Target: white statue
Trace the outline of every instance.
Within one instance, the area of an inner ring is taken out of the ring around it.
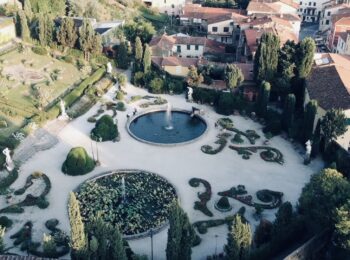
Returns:
[[[60,108],[61,114],[58,119],[61,120],[65,120],[69,119],[69,117],[66,112],[65,106],[65,102],[61,99],[60,104]]]
[[[193,101],[193,96],[192,98],[193,92],[193,88],[189,87],[188,88],[188,101],[191,102]]]
[[[113,69],[112,66],[111,62],[108,62],[107,65],[107,71],[106,69],[107,73],[107,74],[111,74]]]
[[[9,172],[11,172],[14,168],[14,164],[11,158],[10,151],[8,148],[6,148],[2,151],[3,153],[6,157],[5,167],[6,167]]]
[[[306,150],[305,163],[306,164],[310,163],[310,159],[312,147],[311,141],[309,140],[305,143],[306,147]]]

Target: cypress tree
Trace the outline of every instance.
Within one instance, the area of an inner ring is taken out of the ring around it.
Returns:
[[[316,48],[315,42],[312,38],[308,37],[304,39],[303,39],[299,46],[298,51],[298,58],[297,65],[298,77],[301,78],[306,78],[309,74],[310,73],[312,68],[314,55]]]
[[[317,122],[314,133],[312,137],[312,150],[311,154],[313,157],[317,156],[320,151],[321,133],[321,121],[320,118]]]
[[[53,23],[49,15],[47,14],[39,14],[38,21],[38,35],[39,41],[42,46],[46,46],[50,44],[51,44],[53,36]]]
[[[269,82],[265,81],[263,81],[260,86],[260,89],[258,97],[257,106],[257,111],[259,116],[261,117],[265,117],[267,112],[267,106],[269,101],[271,86]]]
[[[69,217],[71,229],[71,245],[70,243],[71,251],[71,255],[72,259],[81,260],[79,259],[83,260],[86,259],[87,244],[87,240],[84,229],[84,225],[82,221],[82,218],[80,214],[79,202],[76,198],[75,194],[72,192],[70,193],[69,204]]]
[[[125,251],[124,242],[122,236],[117,226],[113,231],[110,238],[110,254],[108,259],[115,260],[126,260],[128,259]]]
[[[314,126],[318,105],[316,100],[310,100],[306,106],[304,116],[304,120],[303,127],[304,131],[303,136],[303,141],[306,142],[306,141],[311,139],[312,137]]]
[[[33,17],[33,13],[31,5],[31,1],[29,0],[24,0],[23,2],[24,8],[24,12],[30,24],[31,20],[32,22]]]
[[[0,227],[0,253],[3,254],[4,254],[6,250],[4,242],[4,237],[6,228],[1,226]]]
[[[129,65],[129,60],[127,52],[127,47],[125,42],[123,42],[119,45],[116,57],[117,64],[118,68],[125,69],[127,69]]]
[[[66,17],[62,19],[60,28],[59,29],[57,35],[58,42],[63,46],[66,47],[73,48],[76,44],[78,37],[77,31],[75,27],[73,19],[68,17]]]
[[[136,62],[140,63],[142,60],[143,50],[142,43],[139,37],[137,36],[135,40],[135,58]]]
[[[84,52],[84,56],[86,60],[89,60],[90,53],[93,48],[94,40],[95,36],[95,32],[89,20],[88,19],[84,19],[79,31],[79,41],[80,49]]]
[[[169,216],[169,224],[170,226],[168,232],[168,239],[166,251],[166,255],[168,260],[187,260],[191,259],[191,249],[193,242],[195,234],[192,226],[189,222],[188,216],[178,204],[177,202],[174,202],[170,211]]]
[[[260,43],[256,52],[254,59],[254,72],[255,80],[259,82],[264,80],[271,81],[275,78],[275,75],[277,71],[278,61],[278,56],[280,47],[280,43],[279,38],[275,35],[271,33],[264,33],[261,38]]]
[[[96,238],[98,245],[97,249],[95,253],[98,257],[100,259],[106,259],[107,251],[107,246],[108,242],[107,241],[108,237],[108,233],[110,228],[107,223],[105,223],[100,214],[97,214],[97,216],[93,218],[93,219],[87,229],[89,234]]]
[[[248,259],[250,252],[252,237],[250,226],[248,223],[246,224],[243,223],[239,214],[236,214],[232,225],[228,234],[227,243],[225,247],[226,258],[232,260],[237,260]]]
[[[145,46],[143,58],[143,63],[144,73],[146,73],[150,71],[151,67],[151,52],[150,48],[148,44],[145,44]]]
[[[289,94],[286,99],[285,102],[283,112],[282,125],[285,130],[285,131],[289,132],[289,131],[293,124],[294,118],[295,107],[296,99],[294,94]]]
[[[17,30],[18,36],[22,38],[22,40],[26,42],[30,41],[30,31],[28,25],[27,19],[23,11],[21,10],[19,10],[17,14]]]
[[[225,80],[227,88],[232,89],[238,86],[244,81],[244,77],[240,68],[239,68],[234,64],[227,64],[225,70]]]

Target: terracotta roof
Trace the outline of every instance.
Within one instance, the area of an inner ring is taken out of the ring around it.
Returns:
[[[244,76],[244,80],[247,81],[252,81],[254,80],[253,71],[253,63],[234,63],[236,66],[240,68]]]
[[[350,33],[350,31],[346,31],[348,32],[343,32],[339,33],[338,37],[341,38],[342,38],[343,41],[346,42],[348,34]]]
[[[341,18],[335,22],[337,24],[335,25],[346,26],[350,26],[350,17],[343,17]]]
[[[193,45],[205,45],[206,39],[205,37],[198,37],[184,36],[186,37],[178,36],[174,36],[173,39],[175,40],[175,44],[179,44],[188,45],[186,44]]]
[[[197,66],[200,64],[202,64],[202,60],[198,58],[188,58],[182,57],[171,56],[167,57],[152,57],[152,62],[156,65],[160,67],[167,66],[177,66],[188,67],[192,65]]]
[[[208,19],[221,16],[225,14],[239,14],[243,15],[244,12],[242,10],[234,9],[223,8],[203,7],[198,4],[186,4],[184,8],[183,9],[183,13],[180,17],[185,17],[201,19],[207,20]]]
[[[264,30],[248,29],[244,31],[245,38],[246,40],[246,44],[250,52],[251,53],[255,53],[257,49],[258,45],[258,41],[261,37],[264,32],[267,32]]]
[[[217,54],[222,53],[220,54],[226,53],[226,45],[222,43],[218,42],[214,40],[208,39],[206,39],[206,41],[204,49],[204,53],[213,54]]]
[[[252,1],[250,1],[248,5],[247,10],[249,12],[256,13],[254,12],[263,13],[278,13],[279,11],[276,7],[272,6],[268,3]]]
[[[311,99],[316,99],[321,107],[326,110],[337,108],[345,110],[350,109],[350,56],[331,53],[326,53],[328,54],[316,55],[316,62],[320,65],[315,65],[307,80],[307,89]]]
[[[149,44],[150,47],[155,46],[157,46],[163,49],[171,50],[172,47],[175,42],[175,39],[172,37],[165,34],[161,35],[163,36],[153,37]]]

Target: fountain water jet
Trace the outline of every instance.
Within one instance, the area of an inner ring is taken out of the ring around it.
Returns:
[[[167,130],[171,130],[173,129],[172,120],[172,116],[171,112],[172,108],[171,104],[168,101],[167,105],[166,116],[165,115],[166,124],[165,129]]]

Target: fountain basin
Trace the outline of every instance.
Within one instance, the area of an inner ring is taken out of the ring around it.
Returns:
[[[191,143],[201,137],[207,131],[207,125],[204,119],[198,115],[191,116],[191,111],[176,109],[172,109],[171,116],[172,126],[170,129],[165,119],[167,111],[165,110],[150,110],[135,116],[128,122],[127,127],[129,134],[137,140],[150,144],[167,146],[172,145]]]

